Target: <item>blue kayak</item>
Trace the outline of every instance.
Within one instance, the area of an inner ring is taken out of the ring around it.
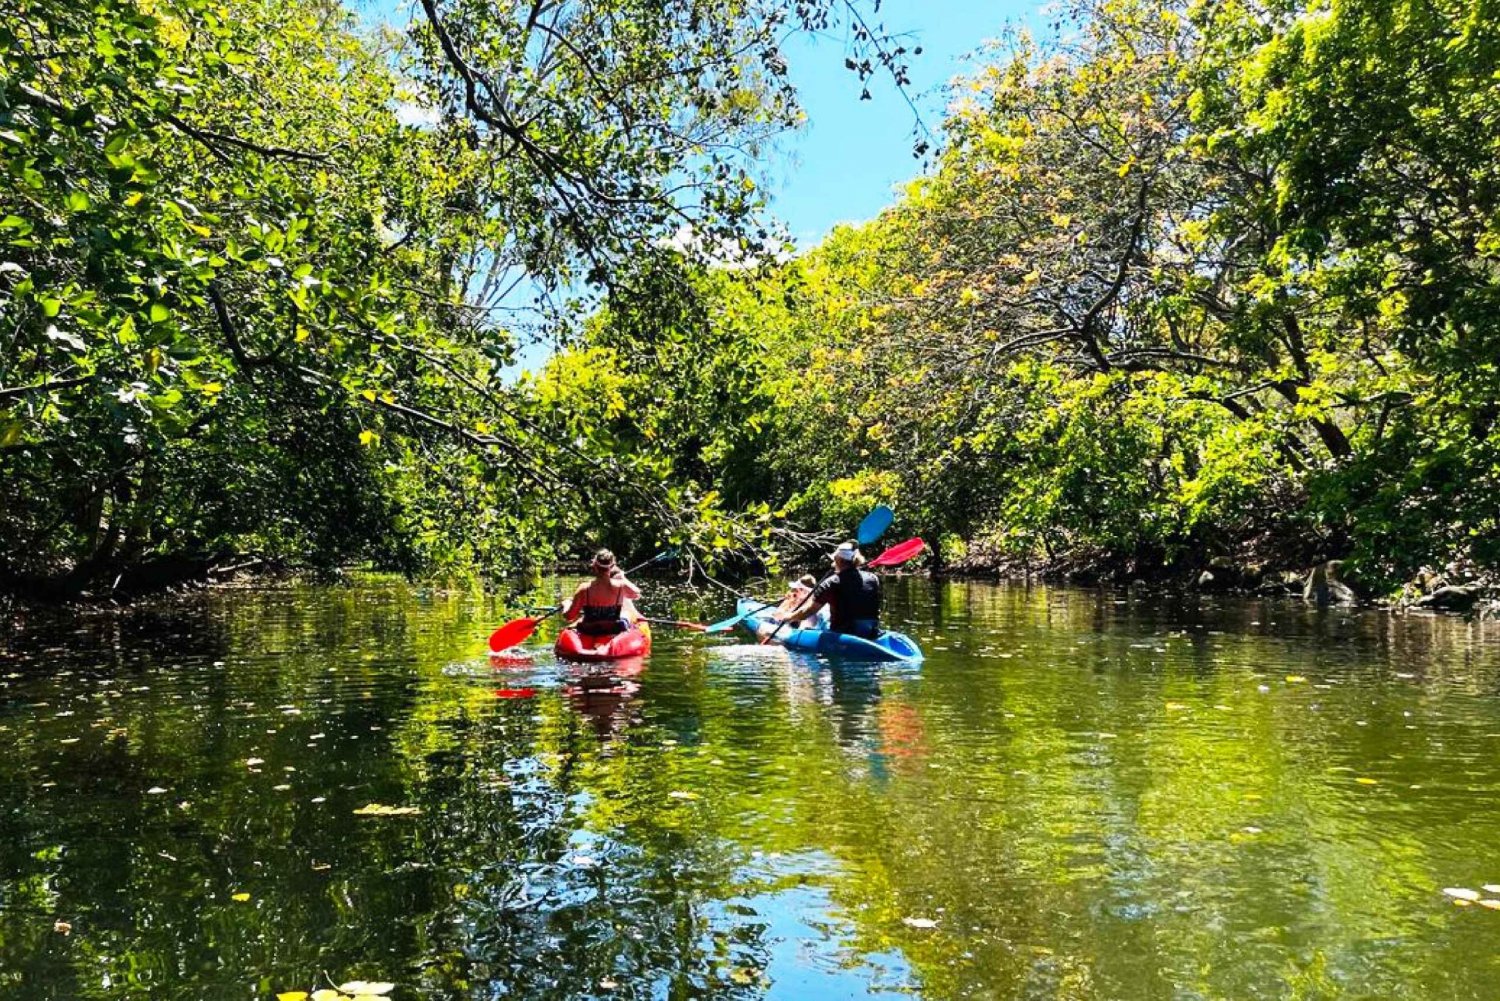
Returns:
[[[918,663],[924,659],[923,652],[912,639],[900,632],[884,631],[873,640],[820,628],[783,628],[776,635],[775,642],[789,648],[858,660]],[[760,636],[762,623],[768,630],[775,627],[769,621],[775,607],[759,608],[761,602],[748,599],[738,599],[737,610],[741,615],[758,608],[741,622],[753,635]]]

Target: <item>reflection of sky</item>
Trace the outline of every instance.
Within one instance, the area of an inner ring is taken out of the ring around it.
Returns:
[[[841,870],[840,862],[818,851],[789,854],[760,854],[742,875],[743,883],[773,885],[791,875],[803,880],[797,885],[767,893],[731,898],[713,905],[714,916],[724,923],[760,925],[758,940],[764,947],[764,975],[776,997],[830,1001],[841,999],[910,999],[919,982],[901,951],[865,952],[855,945],[857,925],[841,916],[827,889],[817,883],[820,872],[831,882]]]

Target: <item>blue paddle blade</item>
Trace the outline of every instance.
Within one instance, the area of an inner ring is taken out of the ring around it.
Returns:
[[[859,524],[856,535],[856,539],[861,546],[872,544],[880,538],[893,522],[893,511],[885,505],[879,505],[870,512]]]
[[[773,606],[775,603],[759,605],[727,619],[709,625],[703,631],[709,634],[715,634],[731,630],[743,620],[756,612]]]

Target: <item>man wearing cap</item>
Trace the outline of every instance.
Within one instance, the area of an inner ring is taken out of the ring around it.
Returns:
[[[881,584],[878,576],[860,568],[865,561],[854,541],[839,546],[832,555],[835,573],[817,584],[809,598],[810,604],[794,615],[799,620],[816,614],[826,606],[831,606],[830,628],[834,631],[872,639],[879,635],[879,617],[881,602]],[[775,615],[775,620],[790,619],[793,615]]]

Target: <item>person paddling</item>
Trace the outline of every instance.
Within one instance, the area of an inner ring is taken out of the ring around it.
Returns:
[[[773,621],[762,622],[758,628],[763,634],[768,633],[783,619],[775,616],[784,616],[784,621],[796,628],[824,629],[828,624],[828,609],[814,612],[804,608],[817,584],[817,578],[810,574],[805,574],[790,582],[788,591],[772,613]]]
[[[582,618],[577,627],[580,633],[588,635],[613,635],[629,629],[640,617],[632,603],[643,595],[640,589],[626,578],[624,571],[617,566],[613,552],[600,548],[589,565],[594,579],[580,583],[572,598],[565,603],[562,614],[570,624]]]
[[[835,573],[817,584],[803,606],[790,612],[776,611],[771,618],[778,623],[804,619],[816,615],[826,606],[831,606],[830,627],[833,631],[873,639],[880,635],[881,582],[877,575],[861,568],[865,561],[856,542],[848,541],[839,546],[832,555]]]

